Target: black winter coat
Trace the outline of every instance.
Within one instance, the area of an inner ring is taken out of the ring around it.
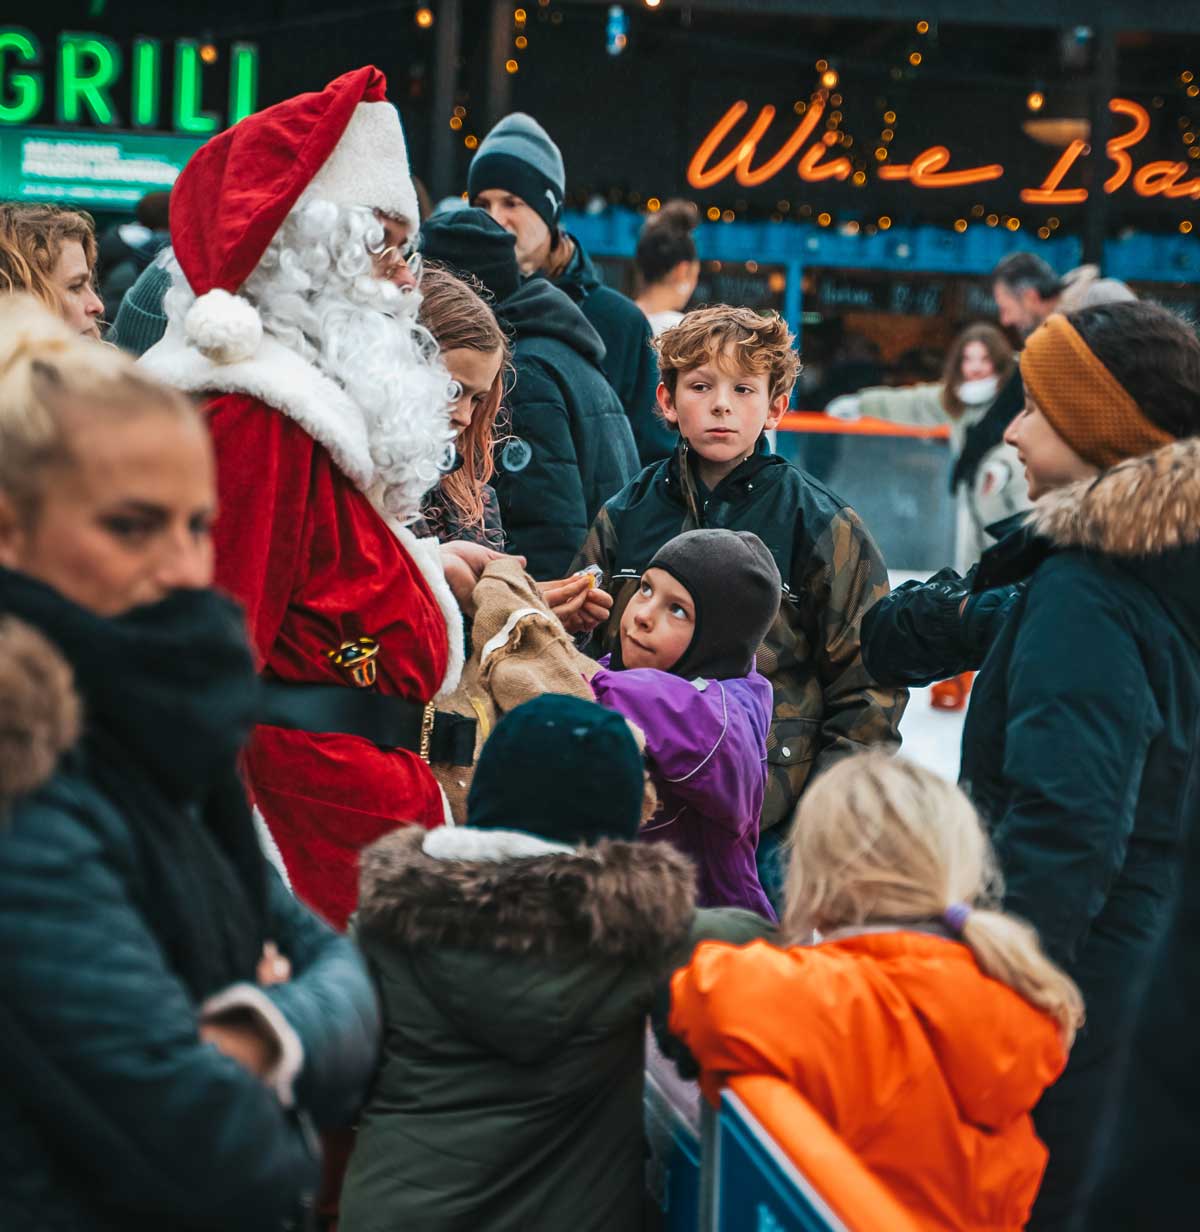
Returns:
[[[620,402],[601,370],[605,349],[598,335],[568,297],[544,279],[533,279],[495,306],[496,315],[514,335],[513,360],[517,379],[508,401],[510,438],[499,446],[494,482],[510,553],[526,556],[528,570],[538,581],[562,577],[600,506],[638,472],[638,458],[633,436]]]
[[[294,899],[258,854],[252,830],[247,848],[262,865],[262,931],[292,963],[290,982],[262,990],[255,985],[254,952],[234,984],[194,992],[172,958],[179,941],[151,908],[165,893],[149,855],[156,841],[132,822],[127,802],[202,764],[207,750],[224,747],[227,725],[241,731],[224,698],[246,695],[199,652],[188,663],[189,644],[177,646],[177,678],[159,659],[142,679],[136,659],[111,655],[112,693],[85,686],[90,674],[72,657],[89,721],[80,744],[43,786],[17,801],[0,828],[0,975],[5,991],[0,1016],[0,1226],[7,1232],[160,1232],[164,1229],[263,1232],[299,1225],[319,1177],[315,1127],[345,1124],[356,1114],[374,1066],[379,1014],[363,963],[353,948]],[[291,1031],[302,1065],[279,1094],[198,1036],[203,1002],[222,992],[260,1008],[248,1011]],[[94,737],[99,725],[117,734],[124,749],[159,749],[176,764],[156,767],[144,757],[122,763],[128,794],[113,790]],[[11,643],[11,622],[0,633],[6,740],[44,720],[40,703],[26,715],[14,709],[5,654]],[[28,585],[66,606],[53,592],[7,573],[0,578],[4,610],[28,617],[19,592]],[[160,607],[144,609],[140,633],[160,651],[153,616]],[[181,878],[201,893],[199,869],[189,860]],[[205,827],[206,817],[181,800],[193,826]],[[108,704],[123,695],[125,712],[115,713]]]
[[[575,250],[565,269],[554,281],[579,307],[600,336],[605,346],[604,373],[619,397],[632,428],[641,465],[646,466],[670,456],[676,446],[676,434],[657,414],[656,393],[659,377],[656,355],[651,344],[653,332],[646,317],[633,301],[603,283],[591,259],[575,239],[571,237]]]
[[[1070,1228],[1081,1219],[1115,1109],[1145,983],[1164,930],[1178,873],[1180,846],[1200,808],[1200,440],[1188,440],[1120,464],[1097,478],[1060,489],[1040,501],[1021,553],[1004,543],[992,550],[1008,557],[1006,573],[991,578],[999,584],[1028,580],[997,633],[975,685],[964,731],[961,781],[991,828],[1006,886],[1006,907],[1035,925],[1048,952],[1072,974],[1083,991],[1088,1016],[1063,1077],[1043,1098],[1034,1119],[1051,1157],[1031,1228]]]

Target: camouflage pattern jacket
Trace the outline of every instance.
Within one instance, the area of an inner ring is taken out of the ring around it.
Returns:
[[[907,689],[879,687],[866,672],[860,652],[860,624],[864,613],[890,590],[883,557],[858,515],[821,483],[771,452],[764,438],[754,453],[707,494],[687,463],[685,443],[670,458],[649,467],[601,508],[571,569],[599,564],[615,603],[609,620],[596,631],[591,649],[597,655],[610,652],[618,639],[621,614],[655,552],[676,533],[705,526],[754,531],[771,551],[784,582],[780,613],[758,652],[757,668],[772,684],[775,710],[767,743],[768,781],[760,827],[764,830],[788,819],[809,778],[842,756],[870,746],[899,747],[899,723],[908,699]]]

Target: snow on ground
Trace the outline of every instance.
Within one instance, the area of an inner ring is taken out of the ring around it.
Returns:
[[[930,705],[930,688],[915,688],[910,691],[910,699],[901,723],[902,754],[953,781],[957,780],[959,770],[962,732],[965,711],[948,711],[935,709]],[[895,587],[905,581],[914,579],[921,580],[929,574],[890,571],[891,586]]]

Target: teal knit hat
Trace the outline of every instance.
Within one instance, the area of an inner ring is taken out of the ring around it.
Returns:
[[[106,336],[106,340],[137,356],[141,356],[164,336],[168,319],[162,302],[171,285],[171,277],[167,270],[155,262],[144,270],[123,297],[114,321]]]
[[[479,193],[492,189],[501,189],[517,195],[540,216],[553,234],[556,228],[565,196],[565,171],[561,152],[542,126],[529,115],[517,112],[506,116],[495,125],[478,147],[468,170],[468,196],[473,202]]]
[[[620,714],[574,696],[544,694],[515,708],[499,722],[481,750],[467,801],[467,824],[473,827],[517,830],[573,846],[605,839],[633,840],[640,824],[644,787],[643,759],[628,724]]]

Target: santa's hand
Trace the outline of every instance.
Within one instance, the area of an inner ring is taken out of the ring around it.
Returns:
[[[501,558],[503,554],[478,544],[460,540],[456,540],[440,545],[440,552],[447,581],[463,613],[470,615],[474,610],[473,594],[475,585],[486,566],[493,560]]]

